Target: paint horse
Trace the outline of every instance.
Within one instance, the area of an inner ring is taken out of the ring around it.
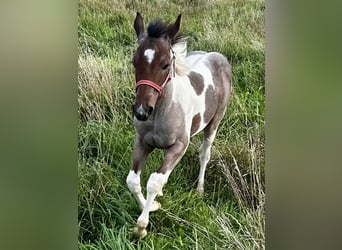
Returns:
[[[214,52],[209,53],[201,51],[192,52],[187,54],[187,46],[185,38],[178,34],[181,18],[180,14],[174,24],[167,24],[158,19],[151,22],[145,33],[142,16],[138,12],[134,22],[134,27],[138,40],[139,45],[133,59],[133,64],[135,68],[136,88],[136,96],[133,108],[135,128],[137,132],[133,152],[133,166],[126,179],[129,190],[133,193],[143,211],[137,221],[137,225],[133,231],[138,238],[142,238],[147,234],[146,229],[149,222],[149,212],[158,210],[161,206],[155,199],[157,195],[162,195],[162,189],[171,173],[186,151],[191,137],[204,130],[203,140],[199,150],[200,170],[197,190],[202,193],[206,166],[210,158],[210,149],[216,134],[219,123],[224,115],[231,90],[232,78],[231,67],[226,58],[221,54]],[[147,198],[146,201],[141,191],[140,174],[148,156],[155,148],[164,149],[164,160],[158,170],[150,175],[147,185]]]

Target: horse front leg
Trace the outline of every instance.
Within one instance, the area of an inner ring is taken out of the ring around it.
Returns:
[[[136,237],[141,238],[145,237],[147,233],[146,228],[149,222],[149,213],[155,201],[154,200],[158,194],[162,195],[162,190],[163,186],[167,183],[168,178],[174,168],[180,160],[184,154],[188,146],[188,141],[177,140],[172,146],[164,150],[164,160],[160,168],[155,172],[150,175],[147,185],[147,200],[144,208],[142,212],[137,221],[137,225],[134,231]]]
[[[134,195],[139,204],[139,205],[142,210],[145,206],[146,201],[141,191],[140,178],[141,171],[146,162],[146,160],[148,156],[153,150],[153,148],[147,145],[143,145],[143,144],[139,138],[137,138],[135,142],[134,148],[133,151],[133,161],[132,168],[129,173],[126,180],[127,185],[129,189]]]

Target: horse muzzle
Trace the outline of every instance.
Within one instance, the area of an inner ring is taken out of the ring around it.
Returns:
[[[153,107],[149,107],[146,109],[142,107],[142,105],[141,104],[138,108],[134,108],[133,106],[133,113],[136,118],[140,121],[146,121],[153,112],[154,108]]]

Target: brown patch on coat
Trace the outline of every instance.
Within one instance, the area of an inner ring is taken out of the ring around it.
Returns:
[[[209,123],[215,114],[217,110],[218,100],[213,86],[211,84],[207,89],[205,95],[205,111],[203,116],[204,120],[205,123]]]
[[[210,70],[213,76],[213,81],[215,85],[226,90],[228,92],[224,93],[228,95],[230,94],[231,85],[232,81],[232,73],[231,66],[227,60],[224,56],[218,53],[212,52],[206,64]]]
[[[203,76],[193,71],[191,71],[189,75],[190,82],[195,91],[198,96],[202,94],[204,87],[204,81]]]
[[[211,122],[207,126],[204,131],[204,136],[209,137],[217,128],[226,111],[226,106],[228,102],[231,91],[232,85],[232,75],[231,66],[227,60],[224,56],[218,53],[211,53],[210,58],[209,56],[207,65],[212,73],[215,88],[221,90],[216,93],[216,96],[213,98],[217,100],[216,101],[216,108],[215,113],[211,119],[208,111],[204,118]],[[205,99],[206,101],[206,109],[209,108],[208,105],[212,106],[212,102],[210,99],[210,94],[207,90]]]
[[[195,132],[197,132],[200,126],[201,118],[201,116],[199,112],[198,114],[197,114],[192,118],[192,122],[190,135],[192,136]]]

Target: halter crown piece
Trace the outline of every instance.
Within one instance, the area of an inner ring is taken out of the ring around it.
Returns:
[[[171,47],[172,58],[171,61],[171,67],[169,71],[165,80],[161,86],[160,84],[160,86],[152,81],[146,80],[140,80],[137,82],[135,88],[137,92],[138,87],[142,85],[147,85],[155,89],[159,94],[161,97],[163,90],[168,82],[173,78],[171,77],[175,77],[175,54]]]

